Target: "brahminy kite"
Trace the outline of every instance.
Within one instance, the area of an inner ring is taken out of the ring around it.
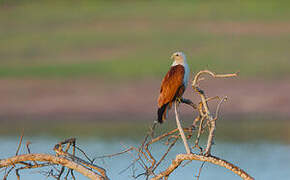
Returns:
[[[158,99],[158,123],[162,123],[166,120],[168,112],[172,106],[172,103],[177,99],[183,98],[182,97],[182,96],[188,84],[189,76],[189,68],[187,63],[185,54],[182,52],[176,52],[170,57],[174,60],[169,71],[167,73],[163,79],[161,85],[160,93]]]

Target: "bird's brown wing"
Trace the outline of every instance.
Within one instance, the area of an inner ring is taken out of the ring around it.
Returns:
[[[182,95],[184,90],[183,80],[184,78],[184,73],[185,71],[183,66],[181,65],[175,65],[177,66],[172,66],[170,70],[168,71],[166,75],[162,81],[161,85],[160,94],[158,98],[158,106],[159,108],[163,106],[165,104],[169,103],[173,101],[175,97],[179,90],[180,95]]]

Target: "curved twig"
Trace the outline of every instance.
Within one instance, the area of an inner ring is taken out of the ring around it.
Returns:
[[[228,74],[216,74],[208,70],[202,70],[204,71],[199,71],[195,76],[192,82],[192,86],[196,86],[199,81],[201,75],[204,74],[208,74],[214,78],[222,78],[235,77],[239,74],[238,73]]]

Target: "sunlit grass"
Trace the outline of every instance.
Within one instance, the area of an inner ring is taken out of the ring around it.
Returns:
[[[208,68],[218,71],[241,71],[243,77],[274,77],[289,76],[290,63],[287,59],[290,55],[290,33],[257,33],[253,30],[247,33],[236,33],[229,31],[217,33],[201,26],[205,23],[215,24],[213,28],[221,23],[242,23],[246,27],[256,23],[266,24],[265,31],[273,23],[286,23],[290,20],[289,1],[275,1],[184,1],[180,2],[168,1],[156,1],[152,2],[140,1],[117,2],[113,1],[36,1],[0,1],[0,20],[1,24],[0,33],[0,77],[41,77],[45,78],[58,77],[72,77],[87,76],[108,77],[113,79],[142,77],[163,75],[171,61],[169,57],[173,51],[182,50],[186,52],[192,71]]]

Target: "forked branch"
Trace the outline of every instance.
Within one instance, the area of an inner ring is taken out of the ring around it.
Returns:
[[[20,175],[19,171],[26,169],[31,169],[43,167],[53,167],[53,165],[60,165],[62,170],[57,170],[58,174],[56,175],[49,173],[50,176],[60,179],[66,167],[70,170],[67,171],[66,179],[69,173],[70,173],[73,179],[75,179],[74,174],[73,176],[73,171],[76,171],[85,176],[93,180],[108,180],[105,169],[102,168],[92,163],[75,156],[76,149],[75,142],[75,138],[70,138],[55,145],[54,150],[57,155],[34,153],[36,154],[27,154],[17,155],[19,151],[17,150],[17,154],[12,157],[0,160],[0,169],[3,168],[11,167],[4,177],[4,180],[14,168],[15,172],[18,179],[20,179]],[[20,143],[19,144],[18,149],[21,145],[23,134],[20,139]],[[79,147],[78,149],[82,153],[88,158],[82,150]],[[68,152],[72,147],[72,155]],[[65,150],[62,149],[65,144],[66,146]]]
[[[24,154],[20,155],[14,156],[13,157],[1,160],[0,161],[0,168],[12,166],[14,166],[18,164],[22,164],[22,162],[31,161],[45,162],[47,163],[59,165],[63,166],[76,171],[93,180],[104,180],[106,179],[102,176],[95,173],[89,169],[74,162],[64,157],[58,157],[53,155],[47,154]]]
[[[213,142],[214,137],[216,128],[216,122],[218,118],[218,113],[221,105],[227,98],[212,97],[208,98],[205,93],[199,86],[199,82],[205,79],[201,76],[207,74],[214,78],[221,78],[236,77],[238,73],[230,74],[216,74],[208,70],[204,70],[197,73],[194,78],[192,82],[192,86],[194,90],[200,97],[200,101],[197,105],[193,104],[190,100],[184,100],[181,102],[191,105],[195,109],[197,109],[198,113],[197,117],[195,118],[192,126],[195,128],[198,122],[200,123],[199,126],[196,140],[195,141],[195,147],[199,148],[202,154],[189,153],[191,154],[180,154],[176,155],[176,157],[172,162],[167,169],[154,176],[151,180],[167,179],[174,170],[179,167],[182,162],[186,160],[190,160],[190,161],[194,160],[212,163],[226,168],[230,170],[241,177],[241,178],[246,180],[250,180],[255,179],[241,169],[235,165],[220,158],[211,155],[211,149]],[[203,133],[205,128],[203,124],[205,121],[209,130],[207,143],[206,147],[204,151],[202,150],[203,148],[199,146],[199,138]],[[216,109],[215,116],[213,116],[208,105],[208,101],[213,100],[218,98],[219,102]],[[163,137],[164,139],[164,135],[160,135]]]
[[[253,177],[252,177],[243,170],[231,163],[227,161],[214,156],[208,156],[198,155],[193,153],[191,154],[178,154],[171,164],[167,169],[151,179],[152,180],[158,180],[164,177],[168,177],[174,170],[180,166],[182,162],[186,160],[191,160],[189,161],[195,160],[205,162],[207,162],[221,166],[226,168],[238,175],[245,180],[253,180]]]

